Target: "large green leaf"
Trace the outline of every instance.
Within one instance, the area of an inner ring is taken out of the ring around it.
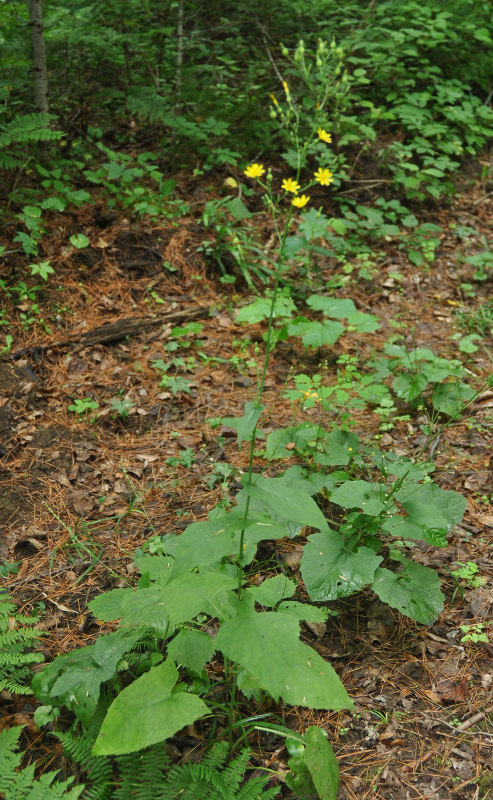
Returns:
[[[272,540],[288,537],[291,535],[289,528],[277,523],[269,516],[265,515],[257,518],[253,523],[249,521],[244,533],[242,562],[243,566],[250,563],[255,556],[259,541]],[[238,553],[240,536],[239,530],[236,534],[235,544],[237,543],[236,553]]]
[[[241,445],[243,441],[250,441],[259,419],[265,406],[252,402],[246,402],[244,408],[246,413],[241,417],[230,417],[222,418],[222,424],[232,427],[237,431],[238,441],[238,445]]]
[[[423,624],[430,625],[436,620],[443,609],[445,597],[440,589],[440,579],[435,571],[427,567],[407,560],[401,573],[396,574],[384,568],[380,568],[376,570],[372,588],[381,601],[397,609],[403,614]]]
[[[93,750],[93,755],[116,755],[134,752],[155,743],[163,741],[185,726],[208,713],[208,708],[198,696],[182,691],[173,691],[178,679],[178,673],[172,659],[168,658],[163,664],[153,668],[120,692],[110,707],[104,720]]]
[[[204,573],[188,573],[181,575],[174,580],[161,587],[160,594],[161,600],[170,620],[170,628],[174,628],[180,623],[192,621],[199,613],[221,618],[230,612],[231,591],[237,588],[238,580],[223,573],[213,571]]]
[[[336,298],[320,295],[313,295],[308,298],[307,303],[312,309],[320,311],[327,316],[336,319],[347,318],[352,315],[357,313],[357,309],[352,300]]]
[[[307,347],[321,347],[325,345],[333,345],[344,332],[344,328],[340,323],[332,321],[326,321],[323,323],[316,321],[311,321],[301,317],[287,324],[288,335],[301,337],[303,344]]]
[[[435,389],[432,396],[432,402],[435,409],[449,416],[453,417],[460,414],[464,407],[474,396],[474,390],[466,384],[462,383],[447,383],[443,384],[439,384]]]
[[[68,705],[83,723],[87,724],[93,715],[99,698],[101,684],[113,677],[122,658],[136,643],[142,637],[143,629],[133,630],[117,631],[98,638],[94,644],[57,657],[33,678],[33,686],[36,695],[42,702]]]
[[[327,609],[317,607],[310,604],[300,602],[291,600],[287,600],[280,603],[277,610],[286,614],[290,614],[300,621],[306,621],[322,623],[326,622],[329,613]]]
[[[356,312],[348,315],[347,320],[348,325],[354,327],[357,331],[362,333],[367,332],[373,332],[380,327],[380,322],[378,317],[371,314],[360,312]]]
[[[210,661],[215,650],[215,643],[211,636],[201,631],[182,629],[168,645],[167,651],[169,656],[174,660],[177,665],[184,667],[194,674],[199,675],[203,673],[205,665]]]
[[[280,612],[256,612],[245,604],[237,616],[221,626],[216,638],[216,647],[230,659],[245,668],[249,674],[249,686],[266,691],[276,700],[280,697],[292,705],[302,705],[314,708],[339,709],[352,707],[352,703],[334,669],[312,649],[299,641],[299,623],[294,616]]]
[[[249,587],[246,592],[259,604],[266,607],[275,607],[283,600],[292,596],[296,590],[296,583],[284,575],[278,575],[267,579],[258,586]]]
[[[397,498],[409,515],[412,521],[425,527],[432,528],[448,527],[461,522],[467,505],[466,498],[454,491],[442,489],[434,483],[429,483],[408,488],[405,487],[397,493]]]
[[[411,402],[420,396],[428,384],[428,380],[426,376],[421,373],[403,373],[395,378],[393,381],[392,386],[397,396],[402,399]]]
[[[346,552],[344,538],[332,531],[311,535],[304,549],[301,564],[302,577],[311,600],[316,602],[331,601],[353,594],[372,582],[377,568],[383,559],[368,547],[361,547],[354,552]]]
[[[325,435],[324,429],[311,423],[302,423],[299,425],[273,431],[267,438],[266,443],[266,451],[267,457],[271,460],[283,458],[287,458],[293,455],[293,451],[298,450],[303,451],[306,446],[312,441],[316,441]]]
[[[283,478],[264,478],[255,476],[254,481],[248,483],[248,478],[244,478],[244,490],[247,495],[264,503],[275,511],[285,519],[294,521],[304,526],[310,526],[322,530],[328,530],[328,526],[325,518],[317,504],[303,489],[303,481],[299,481],[295,484],[287,484]],[[310,485],[306,487],[309,493],[313,492],[312,486]]]
[[[355,480],[351,481],[347,481],[332,492],[330,501],[345,508],[360,508],[366,514],[373,516],[378,516],[385,507],[384,495],[387,490],[387,487],[360,480]]]
[[[109,591],[97,596],[88,603],[89,609],[96,619],[103,621],[111,621],[121,618],[121,608],[123,599],[129,595],[135,595],[135,590],[128,588],[121,588]]]
[[[320,727],[312,726],[304,733],[304,738],[307,744],[304,753],[304,759],[316,789],[321,800],[336,800],[339,786],[339,769],[336,757],[324,731]]]
[[[190,524],[181,535],[174,538],[172,553],[175,559],[168,573],[168,580],[172,580],[179,575],[197,568],[202,572],[217,568],[225,558],[237,554],[237,541],[236,534],[242,528],[252,524],[253,520],[244,518],[243,510],[236,508],[232,512],[213,519]]]
[[[125,596],[122,601],[121,610],[121,626],[144,626],[148,625],[154,627],[159,631],[164,633],[167,630],[169,621],[169,613],[163,601],[158,588],[143,588]]]

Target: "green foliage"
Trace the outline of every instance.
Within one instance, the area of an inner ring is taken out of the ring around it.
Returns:
[[[303,736],[303,742],[293,739],[288,739],[286,746],[291,757],[288,762],[288,766],[293,771],[286,776],[286,783],[295,793],[296,797],[302,800],[336,800],[339,783],[339,768],[335,756],[323,730],[312,725]]]
[[[73,403],[67,406],[68,410],[76,414],[79,418],[89,411],[96,410],[100,407],[98,401],[92,399],[92,398],[85,397],[83,398],[76,398]]]
[[[83,785],[72,787],[73,777],[63,781],[57,780],[57,772],[46,772],[38,779],[34,778],[35,764],[31,764],[27,767],[18,771],[22,755],[16,751],[22,728],[17,726],[0,732],[0,793],[5,800],[43,800],[48,797],[52,800],[77,800],[85,789]]]
[[[41,654],[32,651],[44,633],[32,627],[38,623],[38,618],[17,614],[17,608],[12,599],[4,593],[0,593],[0,690],[6,690],[16,694],[31,694],[30,680],[31,676],[30,666],[35,663],[39,663],[44,660]]]
[[[70,731],[65,733],[59,732],[54,735],[63,743],[65,755],[78,765],[82,771],[86,788],[84,794],[85,800],[130,800],[136,796],[141,800],[153,800],[157,795],[164,800],[173,800],[177,797],[192,800],[257,800],[260,796],[270,798],[277,796],[279,788],[264,789],[269,774],[243,783],[244,774],[249,762],[250,752],[246,749],[228,763],[228,748],[226,743],[219,742],[209,749],[199,763],[172,764],[163,744],[158,744],[134,754],[112,758],[92,755],[91,751],[93,743],[91,736],[84,736]]]
[[[52,124],[56,119],[55,115],[39,113],[31,114],[15,114],[10,120],[0,119],[0,168],[11,169],[23,168],[30,158],[29,151],[32,146],[43,141],[54,141],[62,138],[63,132],[52,129]],[[4,109],[0,112],[5,115]]]

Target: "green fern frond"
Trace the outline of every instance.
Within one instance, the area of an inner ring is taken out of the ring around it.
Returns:
[[[43,656],[39,653],[25,651],[30,648],[37,644],[44,632],[34,629],[33,625],[37,624],[38,618],[17,614],[17,608],[12,598],[5,594],[0,594],[0,690],[7,690],[16,694],[27,694],[31,693],[30,684],[30,675],[29,664],[43,662]]]
[[[54,734],[63,746],[65,756],[79,765],[84,775],[84,780],[86,787],[83,800],[109,800],[112,796],[114,784],[113,770],[110,758],[103,756],[93,756],[91,752],[94,741],[91,737],[77,735],[73,729],[66,732],[58,732]]]
[[[62,131],[52,129],[52,125],[56,117],[50,114],[42,113],[35,113],[23,115],[17,114],[7,122],[0,122],[0,167],[8,169],[20,168],[24,162],[22,154],[28,145],[35,144],[41,141],[51,141],[59,139],[64,135]]]
[[[16,752],[22,727],[16,727],[9,730],[0,731],[0,796],[5,800],[77,800],[84,790],[84,785],[72,787],[73,778],[61,781],[56,780],[57,772],[46,773],[36,780],[34,776],[35,765],[31,763],[28,767],[19,770],[21,754]]]

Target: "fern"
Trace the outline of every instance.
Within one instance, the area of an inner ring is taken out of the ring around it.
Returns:
[[[81,770],[87,778],[85,781],[86,789],[83,796],[83,800],[109,800],[112,796],[114,786],[113,769],[110,758],[93,756],[91,752],[94,741],[93,739],[76,735],[73,730],[65,732],[55,732],[54,734],[63,746],[65,756],[75,763],[79,765]]]
[[[12,169],[22,167],[24,163],[23,152],[24,146],[36,143],[40,141],[53,141],[63,136],[63,131],[52,130],[50,126],[55,119],[54,115],[42,113],[35,113],[26,115],[16,114],[9,122],[0,122],[0,168]]]
[[[39,653],[25,652],[38,642],[43,632],[32,629],[38,619],[16,614],[16,605],[9,596],[0,593],[0,690],[7,690],[16,694],[30,694],[30,664],[42,662],[44,657]]]
[[[241,786],[242,781],[250,755],[248,750],[244,750],[224,769],[228,748],[225,743],[219,743],[197,764],[184,764],[173,767],[158,793],[159,800],[174,800],[178,797],[182,800],[255,800],[273,798],[281,791],[279,787],[264,789],[269,776],[257,778]]]
[[[16,751],[22,727],[15,727],[0,732],[0,796],[5,800],[59,800],[77,800],[84,789],[83,785],[70,788],[73,781],[73,777],[63,781],[56,781],[56,772],[45,773],[37,780],[34,776],[35,765],[31,764],[26,768],[18,770],[22,755]]]
[[[247,749],[226,766],[228,747],[226,743],[218,743],[196,764],[182,764],[173,766],[166,751],[166,742],[160,743],[140,752],[115,757],[91,756],[91,750],[94,742],[91,736],[82,736],[73,731],[54,734],[63,744],[65,755],[80,766],[84,776],[85,788],[82,800],[254,800],[275,798],[281,788],[264,789],[268,776],[257,778],[242,785],[250,754]]]

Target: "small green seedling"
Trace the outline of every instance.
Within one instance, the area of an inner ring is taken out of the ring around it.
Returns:
[[[111,408],[114,413],[114,418],[119,417],[123,419],[127,418],[130,410],[136,405],[130,400],[119,397],[115,397],[111,399],[110,404]]]
[[[78,398],[74,400],[73,404],[68,406],[68,410],[77,414],[79,418],[88,411],[93,410],[97,410],[99,407],[99,403],[91,398],[86,397],[81,399]]]
[[[470,642],[477,643],[481,642],[488,643],[489,639],[485,623],[475,623],[470,625],[464,624],[460,626],[460,630],[465,634],[461,638],[462,643]]]
[[[478,565],[473,562],[469,561],[467,563],[461,562],[456,562],[459,568],[450,572],[453,578],[463,581],[469,588],[478,588],[482,586],[486,583],[486,578],[478,575],[479,569]]]
[[[193,448],[190,447],[183,450],[178,457],[170,457],[166,460],[166,464],[173,467],[180,466],[187,468],[191,468],[191,467],[195,461],[195,456]]]

